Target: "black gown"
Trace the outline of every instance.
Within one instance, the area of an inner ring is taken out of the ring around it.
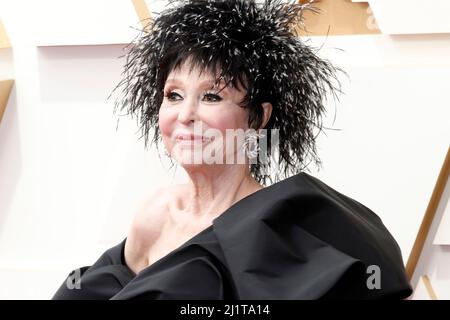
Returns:
[[[338,192],[320,180],[304,172],[255,192],[237,202],[215,219],[211,225],[165,256],[136,274],[126,265],[124,258],[124,246],[126,238],[113,247],[105,251],[93,265],[80,268],[71,272],[54,295],[53,299],[220,299],[228,300],[263,299],[399,299],[408,297],[412,291],[407,279],[399,246],[376,214],[360,203]],[[374,266],[380,271],[375,276]]]

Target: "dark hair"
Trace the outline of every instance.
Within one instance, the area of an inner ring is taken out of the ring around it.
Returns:
[[[308,5],[277,0],[268,0],[262,4],[244,0],[189,0],[185,1],[170,1],[170,6],[145,28],[127,48],[124,77],[115,89],[123,85],[123,96],[120,102],[116,100],[115,109],[126,110],[126,114],[138,117],[141,131],[147,147],[150,131],[153,130],[152,142],[158,146],[160,135],[158,124],[158,112],[163,99],[163,89],[169,73],[188,59],[192,61],[192,66],[211,73],[218,84],[221,79],[228,85],[244,87],[247,92],[241,106],[248,109],[250,127],[259,129],[263,118],[262,102],[269,102],[273,105],[272,116],[264,128],[269,129],[279,129],[278,159],[276,164],[279,169],[273,177],[266,171],[273,163],[266,165],[259,163],[251,164],[251,173],[256,180],[265,185],[267,179],[274,182],[302,171],[308,156],[320,166],[315,144],[317,135],[313,130],[323,128],[321,121],[327,92],[336,97],[336,91],[340,91],[340,85],[336,75],[337,68],[328,61],[317,56],[314,49],[300,40],[296,28],[302,26],[303,19],[302,14],[307,9],[315,10]],[[273,149],[268,141],[267,157],[273,155]]]

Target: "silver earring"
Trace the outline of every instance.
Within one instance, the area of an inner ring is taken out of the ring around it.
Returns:
[[[171,156],[170,154],[164,146],[163,150],[159,149],[159,152],[160,156],[167,158],[170,158]]]
[[[244,142],[242,147],[246,155],[249,159],[253,159],[257,157],[260,150],[259,144],[258,141],[259,138],[263,138],[265,135],[252,130],[252,131],[246,133]]]

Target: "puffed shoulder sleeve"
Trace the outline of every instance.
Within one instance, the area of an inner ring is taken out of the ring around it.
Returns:
[[[154,300],[219,300],[226,299],[229,291],[224,270],[219,261],[200,245],[193,242],[184,246],[156,262],[152,266],[141,271],[125,288],[111,299],[115,300],[143,299]]]
[[[233,207],[224,215],[215,220],[215,231],[221,245],[226,261],[235,283],[240,299],[285,299],[289,300],[314,299],[367,299],[406,298],[412,291],[407,279],[399,246],[376,214],[357,201],[338,192],[312,176],[302,174],[262,190],[239,205]]]
[[[75,299],[79,300],[86,299],[109,299],[122,289],[135,276],[125,263],[124,254],[124,248],[126,239],[115,246],[105,251],[95,263],[91,266],[85,266],[74,270],[68,275],[52,298],[54,300],[62,300]]]

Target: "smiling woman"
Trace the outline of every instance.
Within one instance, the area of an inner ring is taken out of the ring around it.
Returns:
[[[191,0],[171,2],[172,7],[163,12],[129,51],[123,84],[123,98],[116,106],[139,119],[146,146],[150,132],[156,146],[162,143],[167,152],[186,172],[189,178],[186,184],[161,189],[151,196],[136,214],[128,234],[120,243],[106,251],[94,264],[73,271],[54,295],[55,299],[372,299],[405,298],[412,292],[405,275],[400,249],[377,215],[368,208],[303,171],[309,158],[317,162],[315,143],[324,110],[325,94],[339,92],[335,66],[315,55],[315,50],[302,42],[294,31],[308,5],[268,0],[262,5],[246,0]]]
[[[218,174],[225,169],[221,164],[227,163],[226,160],[243,151],[242,145],[245,140],[241,137],[239,145],[232,143],[234,139],[226,134],[232,131],[243,133],[249,129],[248,118],[248,110],[241,106],[245,96],[245,89],[230,87],[225,84],[214,85],[214,79],[208,74],[199,72],[198,68],[191,69],[193,62],[189,59],[169,74],[164,90],[164,99],[159,110],[158,119],[158,125],[164,146],[172,157],[186,169],[187,165],[194,164],[211,163],[215,161],[215,165],[208,168],[211,173]],[[271,115],[272,105],[264,102],[260,107],[264,110],[262,127],[264,127]],[[214,153],[210,154],[211,149]]]

